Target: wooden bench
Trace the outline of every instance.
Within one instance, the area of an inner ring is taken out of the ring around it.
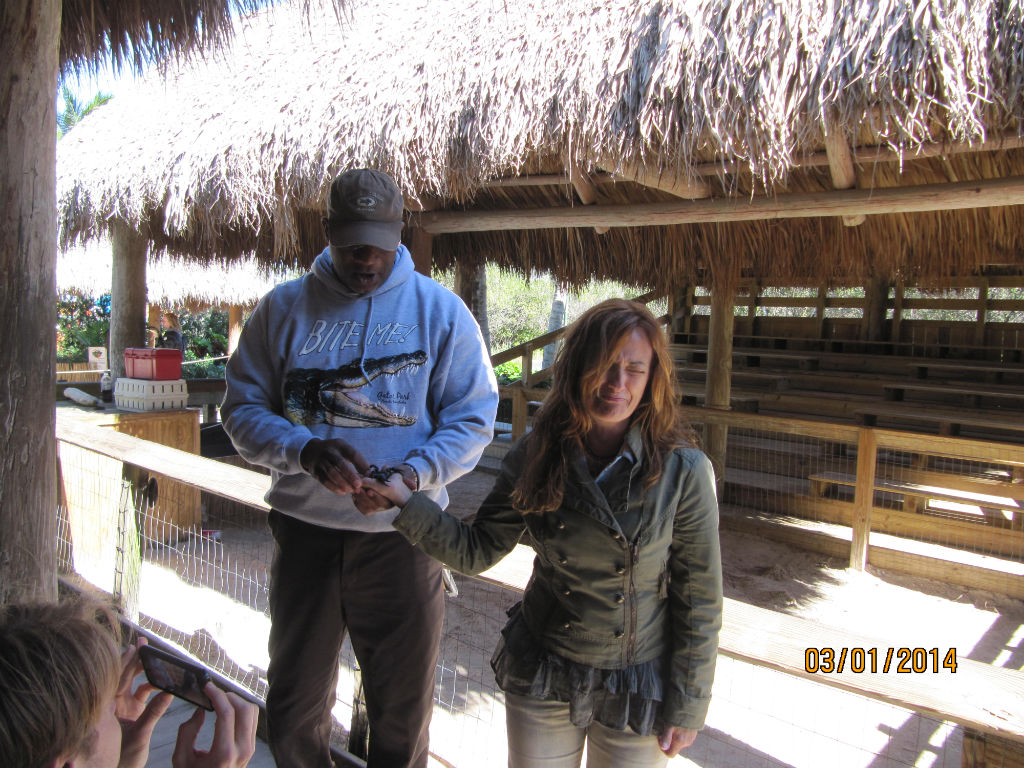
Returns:
[[[806,355],[787,352],[777,352],[766,350],[732,349],[732,357],[747,367],[761,367],[763,361],[779,361],[787,363],[794,363],[802,370],[815,371],[819,369],[819,358],[815,355]],[[670,345],[671,354],[676,361],[697,364],[706,364],[708,359],[708,352],[706,347],[695,345],[678,345]]]
[[[876,491],[923,499],[925,504],[932,500],[955,506],[937,508],[941,513],[960,519],[968,518],[975,522],[982,522],[967,513],[958,512],[957,506],[979,507],[985,523],[1021,529],[1024,518],[1024,487],[1006,489],[1010,495],[1003,496],[972,491],[961,488],[915,483],[891,478],[877,477],[874,486]],[[812,495],[821,498],[827,497],[831,487],[842,486],[855,488],[857,484],[856,475],[837,472],[820,472],[809,476]]]
[[[751,413],[757,413],[759,410],[759,398],[752,396],[746,396],[738,395],[730,397],[730,408],[735,411]],[[694,393],[692,394],[684,394],[681,398],[681,404],[689,406],[703,406],[705,396],[704,393]]]
[[[1017,389],[1007,389],[954,387],[939,385],[919,384],[894,384],[883,384],[884,398],[889,401],[903,401],[907,393],[959,398],[969,407],[980,407],[982,399],[999,399],[1012,401],[1020,405],[1024,405],[1024,391]]]
[[[952,411],[930,408],[923,410],[908,407],[879,404],[861,408],[854,412],[856,420],[864,426],[878,426],[879,416],[895,422],[917,422],[936,425],[940,435],[958,436],[964,428],[988,432],[995,430],[1004,430],[1024,433],[1024,418],[995,418],[984,412]]]
[[[758,371],[734,370],[730,373],[730,379],[733,384],[739,386],[744,384],[751,388],[753,384],[763,386],[770,392],[782,392],[790,389],[792,383],[790,374]],[[707,368],[689,368],[683,367],[677,369],[677,377],[682,380],[686,379],[704,381],[706,380]]]
[[[1015,366],[983,365],[964,363],[916,361],[907,365],[917,379],[928,379],[929,371],[963,377],[980,377],[986,381],[998,383],[1004,381],[1007,376],[1015,376],[1024,378],[1024,368]]]

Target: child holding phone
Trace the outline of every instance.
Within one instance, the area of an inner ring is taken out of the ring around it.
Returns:
[[[33,768],[70,764],[102,768],[145,768],[154,727],[172,701],[169,693],[152,694],[156,688],[148,682],[132,689],[134,678],[142,671],[139,651],[147,645],[144,637],[120,653],[118,620],[109,608],[90,600],[70,600],[55,604],[35,603],[0,605],[0,690],[5,692],[0,698],[0,763]],[[172,761],[175,768],[243,768],[254,753],[258,709],[254,704],[207,682],[202,688],[217,716],[211,750],[196,750],[195,741],[206,714],[201,708],[180,727]]]

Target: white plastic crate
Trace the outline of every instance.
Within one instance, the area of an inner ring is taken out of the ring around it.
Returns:
[[[132,411],[145,411],[183,409],[187,406],[188,397],[187,386],[184,379],[172,380],[156,380],[138,379],[122,377],[116,380],[114,396],[117,408]]]

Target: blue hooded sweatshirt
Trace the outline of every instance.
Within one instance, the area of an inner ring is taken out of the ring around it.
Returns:
[[[381,286],[367,295],[355,295],[336,277],[328,248],[318,256],[308,274],[277,286],[257,304],[226,370],[227,390],[221,413],[226,432],[243,458],[271,469],[272,485],[265,501],[279,511],[309,523],[335,529],[390,531],[397,508],[364,517],[354,506],[350,497],[331,493],[300,467],[299,454],[310,439],[338,437],[353,445],[373,465],[407,462],[417,470],[421,489],[443,507],[448,503],[445,485],[473,468],[491,439],[498,398],[496,382],[477,323],[462,301],[443,286],[414,271],[411,254],[400,244],[392,272]]]

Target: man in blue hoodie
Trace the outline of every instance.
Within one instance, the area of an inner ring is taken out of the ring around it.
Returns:
[[[276,286],[256,307],[227,366],[227,391],[221,412],[225,429],[243,458],[272,470],[270,525],[277,544],[270,586],[271,633],[267,707],[270,745],[280,768],[329,768],[331,720],[342,640],[348,632],[361,669],[370,727],[369,766],[426,766],[434,676],[444,609],[440,564],[407,543],[390,525],[398,509],[366,517],[358,511],[391,505],[362,486],[362,476],[372,466],[398,468],[409,488],[423,490],[445,506],[446,484],[473,468],[491,438],[498,390],[478,325],[458,296],[414,270],[410,253],[400,242],[404,201],[394,181],[385,174],[361,168],[343,173],[333,181],[324,229],[329,244],[304,277]]]

